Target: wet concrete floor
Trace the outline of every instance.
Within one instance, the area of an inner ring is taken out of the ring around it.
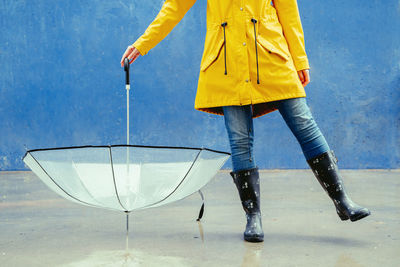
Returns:
[[[31,172],[0,172],[0,266],[197,266],[400,266],[400,170],[342,170],[347,190],[354,201],[369,208],[373,214],[357,222],[341,221],[336,214],[333,204],[322,189],[310,170],[267,170],[260,172],[261,182],[261,202],[265,239],[264,243],[250,243],[243,241],[242,233],[245,225],[245,218],[238,195],[228,171],[220,171],[216,176],[203,190],[206,200],[205,212],[201,224],[196,221],[201,202],[199,195],[195,194],[169,205],[133,212],[130,217],[129,247],[126,251],[126,215],[122,213],[84,206],[65,200],[54,193]]]

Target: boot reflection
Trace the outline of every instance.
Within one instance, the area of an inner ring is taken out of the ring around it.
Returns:
[[[243,243],[245,247],[245,252],[243,258],[243,260],[241,266],[244,267],[257,267],[261,266],[260,261],[261,263],[262,252],[264,245],[264,243],[253,243],[243,242]]]

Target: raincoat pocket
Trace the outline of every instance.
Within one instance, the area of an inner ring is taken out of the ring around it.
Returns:
[[[276,46],[273,45],[262,36],[260,34],[257,38],[257,42],[269,53],[273,53],[281,57],[282,59],[286,61],[289,60],[289,55],[276,47]]]
[[[260,19],[258,36],[257,37],[257,41],[259,41],[260,45],[267,49],[267,52],[274,53],[278,55],[285,60],[289,60],[290,54],[286,40],[283,33],[282,27],[279,21],[275,8],[271,6],[267,6],[263,13],[262,18]]]
[[[212,29],[214,30],[209,30],[206,35],[204,49],[202,59],[200,65],[200,71],[204,71],[216,61],[224,44],[224,41],[223,34],[220,29]]]

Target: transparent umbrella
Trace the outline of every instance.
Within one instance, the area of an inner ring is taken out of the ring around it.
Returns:
[[[125,212],[127,216],[127,237],[129,229],[129,213],[136,210],[164,205],[184,198],[196,192],[200,192],[203,202],[197,221],[201,219],[204,208],[204,199],[200,189],[212,179],[229,157],[230,153],[203,148],[148,146],[129,145],[129,61],[126,57],[125,61],[126,83],[127,115],[127,145],[66,147],[28,150],[22,160],[45,184],[58,194],[69,200],[89,206]]]

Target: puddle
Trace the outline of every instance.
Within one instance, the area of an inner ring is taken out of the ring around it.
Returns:
[[[342,254],[338,259],[335,265],[335,267],[362,267],[362,265],[358,264],[351,256],[346,254]]]
[[[170,256],[164,256],[154,255],[135,250],[131,250],[127,253],[126,251],[121,250],[119,251],[96,251],[89,255],[84,259],[75,262],[64,264],[59,266],[66,267],[71,267],[114,266],[124,266],[128,267],[135,266],[172,266],[176,267],[185,266],[190,266],[187,260],[183,258]]]

